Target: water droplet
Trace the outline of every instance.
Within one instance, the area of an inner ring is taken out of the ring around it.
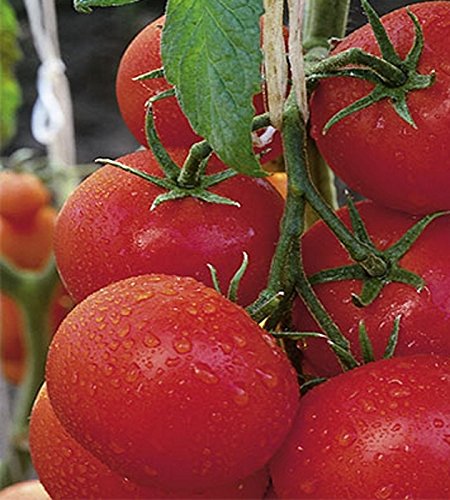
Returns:
[[[120,328],[117,332],[117,334],[120,338],[124,338],[125,337],[130,333],[130,329],[131,329],[130,325],[124,325],[124,326]]]
[[[144,345],[151,348],[154,348],[160,345],[160,339],[158,338],[154,335],[149,333],[150,334],[146,334],[143,341]]]
[[[445,434],[447,435],[444,435],[443,439],[446,444],[450,445],[450,434]]]
[[[174,357],[170,358],[170,357],[166,359],[165,364],[166,366],[170,368],[171,367],[177,366],[181,361],[180,357]]]
[[[194,364],[193,368],[195,376],[203,382],[207,384],[215,384],[219,382],[219,378],[213,373],[208,365],[201,363],[199,363],[195,365]]]
[[[133,363],[131,367],[127,372],[125,376],[125,380],[129,383],[133,383],[138,379],[140,370],[138,366],[137,365]]]
[[[145,291],[147,292],[142,292],[136,296],[136,301],[139,302],[146,300],[153,297],[154,296],[154,292],[150,291]]]
[[[204,313],[207,314],[212,314],[216,312],[217,311],[217,307],[212,303],[208,302],[204,304],[202,308]]]
[[[275,388],[278,384],[278,378],[276,374],[269,370],[265,369],[266,370],[260,369],[256,369],[256,371],[260,377],[261,377],[264,384],[269,388]]]
[[[247,345],[247,341],[246,340],[243,336],[236,334],[232,336],[237,346],[242,348],[246,346]]]
[[[115,351],[117,350],[120,344],[118,341],[112,340],[113,341],[109,342],[108,347],[110,350]]]
[[[109,376],[113,373],[115,368],[111,363],[108,363],[103,366],[103,371],[105,375]]]
[[[122,307],[120,311],[120,315],[123,316],[129,316],[131,314],[132,310],[130,307]]]
[[[63,455],[68,458],[72,456],[73,452],[71,448],[65,447],[63,447],[62,450]]]
[[[356,441],[357,437],[356,433],[352,430],[347,429],[342,432],[341,432],[337,438],[338,444],[341,446],[346,447],[350,446]]]
[[[118,454],[123,454],[125,451],[125,449],[115,441],[112,441],[109,446],[113,453],[120,455]]]
[[[192,347],[191,341],[187,338],[185,337],[181,337],[183,338],[178,338],[174,339],[173,344],[174,349],[179,353],[182,354],[186,353],[191,351]]]
[[[168,287],[164,287],[160,292],[162,295],[169,296],[173,296],[177,295],[178,292],[172,288]]]
[[[196,315],[198,314],[198,310],[195,306],[191,305],[190,305],[186,307],[186,311],[190,314],[192,315]]]
[[[444,427],[445,424],[443,420],[436,418],[435,420],[434,418],[433,424],[436,428],[440,428]]]
[[[397,398],[402,398],[407,397],[411,395],[411,389],[408,387],[404,386],[402,381],[395,379],[390,381],[389,380],[389,385],[392,386],[389,391],[389,393],[392,397]]]
[[[395,423],[397,424],[394,424],[391,428],[392,431],[396,432],[400,431],[402,427],[400,423]]]
[[[233,401],[239,406],[245,406],[248,404],[249,400],[249,396],[247,392],[243,389],[239,387],[236,386],[234,390]]]
[[[227,343],[226,343],[223,342],[218,344],[220,349],[221,349],[224,354],[229,354],[232,352],[233,346]]]
[[[375,497],[380,500],[385,500],[391,497],[393,492],[394,492],[394,486],[393,484],[389,484],[378,489],[375,493]]]

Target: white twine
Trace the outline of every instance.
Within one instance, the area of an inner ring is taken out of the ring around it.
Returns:
[[[36,84],[38,96],[32,111],[31,124],[32,134],[37,141],[46,146],[50,163],[68,165],[75,165],[75,145],[73,125],[72,108],[68,81],[65,74],[65,66],[60,56],[57,31],[57,18],[54,0],[24,0],[34,44],[41,64],[38,70]]]
[[[288,0],[289,16],[289,58],[291,73],[292,84],[294,88],[298,105],[301,112],[304,118],[305,122],[307,122],[309,115],[307,94],[303,53],[302,44],[302,24],[304,12],[304,0]]]

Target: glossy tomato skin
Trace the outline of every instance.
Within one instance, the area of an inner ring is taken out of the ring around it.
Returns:
[[[351,294],[361,292],[361,281],[353,280],[314,285],[315,292],[343,333],[350,341],[353,352],[360,358],[360,351],[358,339],[358,324],[363,319],[373,345],[376,360],[382,357],[397,316],[401,315],[398,345],[395,352],[397,356],[422,353],[450,355],[450,304],[448,298],[450,294],[450,261],[447,256],[450,245],[450,216],[446,215],[434,220],[426,229],[400,261],[402,267],[419,275],[425,280],[425,288],[419,293],[412,287],[398,283],[389,283],[371,305],[361,308],[352,303]],[[351,260],[339,242],[322,222],[317,222],[302,238],[302,250],[306,272],[310,276],[321,270],[350,264]],[[357,203],[358,209],[377,248],[383,250],[394,243],[421,218],[385,208],[368,201]],[[304,367],[307,372],[325,376],[333,376],[341,371],[335,356],[323,340],[309,338],[303,351]],[[319,327],[306,310],[299,299],[293,310],[295,329],[302,331],[320,331]],[[344,208],[338,211],[338,215],[349,228],[350,226],[348,210]]]
[[[117,72],[116,83],[116,95],[120,111],[127,126],[139,143],[148,147],[145,131],[145,122],[146,104],[149,99],[171,88],[165,78],[146,79],[137,81],[132,79],[138,76],[163,67],[160,53],[161,37],[165,19],[164,15],[151,23],[141,30],[131,42],[122,56]],[[202,139],[193,130],[188,120],[183,113],[174,95],[154,103],[153,110],[155,125],[162,142],[166,148],[188,148],[194,143]],[[282,149],[280,134],[276,133],[272,141],[266,146],[262,148],[256,148],[255,152],[261,154],[261,162],[265,163],[275,159],[281,155]],[[254,97],[255,114],[260,114],[266,112],[264,95],[260,93]]]
[[[95,173],[80,185],[65,203],[58,218],[55,237],[55,253],[59,270],[69,291],[77,302],[101,287],[125,277],[151,272],[191,276],[207,284],[212,284],[208,263],[216,267],[224,293],[232,277],[241,265],[244,250],[249,255],[249,265],[241,283],[238,299],[240,304],[248,305],[265,286],[271,260],[279,234],[279,225],[284,203],[281,197],[268,181],[237,175],[210,190],[239,202],[240,207],[208,203],[192,198],[166,202],[150,212],[153,201],[163,190],[136,176],[111,166],[105,166]],[[161,170],[150,151],[142,151],[119,158],[121,162],[151,174],[161,176]],[[185,153],[178,152],[178,158]]]
[[[179,498],[181,494],[177,494],[152,487],[141,486],[125,478],[114,472],[82,446],[67,432],[56,416],[50,402],[46,385],[44,384],[34,404],[30,422],[30,444],[33,463],[41,481],[53,499],[74,498],[139,498],[146,499]],[[266,468],[232,485],[227,485],[204,492],[183,494],[183,498],[262,498],[270,479]]]
[[[450,494],[450,478],[448,471],[450,460],[449,432],[450,428],[450,357],[423,355],[375,362],[337,376],[311,390],[302,399],[297,417],[291,432],[271,464],[271,475],[278,498],[447,498]]]
[[[450,116],[448,105],[450,101],[450,76],[446,42],[450,18],[450,4],[444,0],[414,4],[407,7],[418,17],[424,33],[425,42],[418,68],[420,74],[429,74],[434,70],[436,75],[435,83],[427,89],[410,92],[407,101],[417,128],[410,126],[398,116],[389,102],[384,100],[343,119],[332,127],[326,135],[321,134],[325,123],[337,112],[370,92],[373,86],[367,82],[351,78],[331,78],[321,82],[311,101],[311,113],[312,133],[322,154],[330,166],[351,188],[384,205],[412,213],[426,213],[450,208],[450,156],[448,152],[448,131],[450,127]],[[382,21],[394,45],[403,59],[413,44],[414,26],[404,7],[383,17]],[[353,47],[359,47],[370,53],[379,55],[379,49],[369,25],[350,34],[337,48],[335,54]]]
[[[77,306],[62,323],[50,347],[47,365],[47,383],[51,402],[57,416],[71,435],[114,470],[138,483],[181,491],[196,491],[231,483],[262,468],[272,456],[288,432],[298,405],[297,377],[287,358],[274,344],[272,339],[239,307],[194,279],[159,275],[143,275],[112,284],[91,295]]]

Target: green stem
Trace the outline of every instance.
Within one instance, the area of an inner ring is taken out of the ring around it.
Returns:
[[[335,71],[342,68],[355,65],[367,67],[371,69],[382,78],[387,85],[394,87],[398,87],[404,84],[407,79],[407,75],[402,69],[383,59],[372,55],[358,48],[352,48],[327,58],[310,67],[308,71],[314,78],[314,74],[324,74]]]
[[[317,190],[311,180],[307,167],[304,162],[299,162],[297,171],[296,172],[298,184],[304,192],[307,201],[346,248],[353,260],[360,264],[371,276],[382,276],[386,271],[386,263],[379,256],[375,255],[372,249],[366,244],[357,239],[336,215]],[[299,141],[305,134],[301,121],[296,116],[297,110],[292,93],[289,98],[285,113],[285,118],[290,123],[286,128],[289,132],[289,137],[292,137],[292,141]],[[285,144],[285,148],[290,147],[294,149],[295,145]],[[304,147],[303,145],[297,146],[297,150]],[[284,142],[288,140],[285,137]]]
[[[350,0],[306,0],[303,23],[303,45],[306,52],[305,58],[307,62],[319,61],[328,56],[331,38],[341,38],[345,33],[350,5]]]
[[[294,275],[296,288],[309,310],[330,340],[341,348],[343,355],[337,352],[338,358],[345,369],[351,368],[357,365],[349,350],[349,343],[321,303],[317,297],[304,272],[301,250],[301,240],[300,236],[304,230],[305,193],[304,186],[306,167],[305,163],[307,138],[306,126],[302,120],[295,100],[291,95],[287,102],[284,115],[282,134],[285,158],[288,174],[288,197],[292,196],[293,202],[297,207],[296,236],[292,243],[290,258],[292,263],[291,271]]]
[[[177,184],[181,187],[190,188],[198,186],[200,182],[199,175],[199,171],[201,171],[202,163],[212,152],[212,148],[206,140],[203,140],[193,145],[177,178]],[[252,132],[262,128],[270,126],[270,118],[268,112],[254,117],[252,124]]]
[[[17,302],[20,307],[25,323],[24,327],[26,352],[26,368],[25,377],[20,386],[18,397],[13,414],[10,432],[10,441],[7,456],[0,466],[0,488],[24,479],[30,463],[28,448],[28,428],[29,418],[34,400],[44,379],[45,367],[49,338],[49,313],[54,292],[58,279],[58,275],[53,260],[42,273],[24,272],[20,274],[10,266],[0,260],[0,269],[2,273],[2,279],[1,286],[2,292],[10,294]]]

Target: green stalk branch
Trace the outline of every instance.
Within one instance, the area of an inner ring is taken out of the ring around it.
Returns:
[[[0,258],[1,284],[1,291],[13,297],[19,305],[25,323],[26,369],[25,378],[21,384],[12,419],[12,425],[9,432],[10,440],[6,458],[0,465],[0,489],[14,483],[25,479],[30,463],[28,448],[28,428],[29,418],[34,400],[44,379],[45,371],[45,365],[50,335],[49,312],[56,285],[58,281],[58,275],[53,259],[43,272],[38,273],[32,272],[19,272]]]

